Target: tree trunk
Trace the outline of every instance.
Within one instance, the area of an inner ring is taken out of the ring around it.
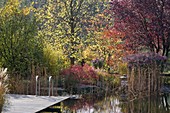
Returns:
[[[71,57],[70,60],[71,65],[74,65],[75,57]]]

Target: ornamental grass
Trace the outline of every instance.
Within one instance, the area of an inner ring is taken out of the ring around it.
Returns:
[[[8,75],[5,73],[7,73],[7,69],[6,68],[4,69],[5,68],[0,68],[0,112],[1,112],[6,100],[5,95],[8,91],[8,84],[7,86]]]

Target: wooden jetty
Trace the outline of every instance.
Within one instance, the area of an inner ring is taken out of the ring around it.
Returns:
[[[35,113],[47,108],[69,98],[69,96],[59,96],[55,97],[51,96],[52,97],[47,96],[43,96],[27,95],[19,95],[13,94],[9,94],[5,96],[7,96],[7,101],[8,101],[4,108],[3,109],[2,113]]]

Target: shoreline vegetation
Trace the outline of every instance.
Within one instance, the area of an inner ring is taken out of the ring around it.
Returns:
[[[7,100],[6,100],[5,96],[8,92],[8,82],[7,84],[8,81],[7,68],[3,69],[5,68],[0,68],[0,112],[1,112],[3,107]]]
[[[170,26],[169,22],[170,2],[169,0],[146,0],[145,2],[137,0],[52,0],[30,0],[34,2],[27,0],[1,0],[0,5],[0,67],[5,67],[0,69],[0,99],[1,103],[0,107],[2,107],[5,101],[4,95],[7,93],[14,94],[37,95],[44,95],[55,96],[62,95],[89,94],[94,93],[99,95],[103,95],[109,93],[115,93],[123,96],[130,100],[146,97],[166,90],[170,83],[170,78],[165,76],[161,76],[161,74],[167,75],[170,71]]]

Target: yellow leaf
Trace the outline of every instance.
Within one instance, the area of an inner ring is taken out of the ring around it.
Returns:
[[[30,12],[30,8],[27,7],[23,9],[23,13],[24,15],[28,15]]]

